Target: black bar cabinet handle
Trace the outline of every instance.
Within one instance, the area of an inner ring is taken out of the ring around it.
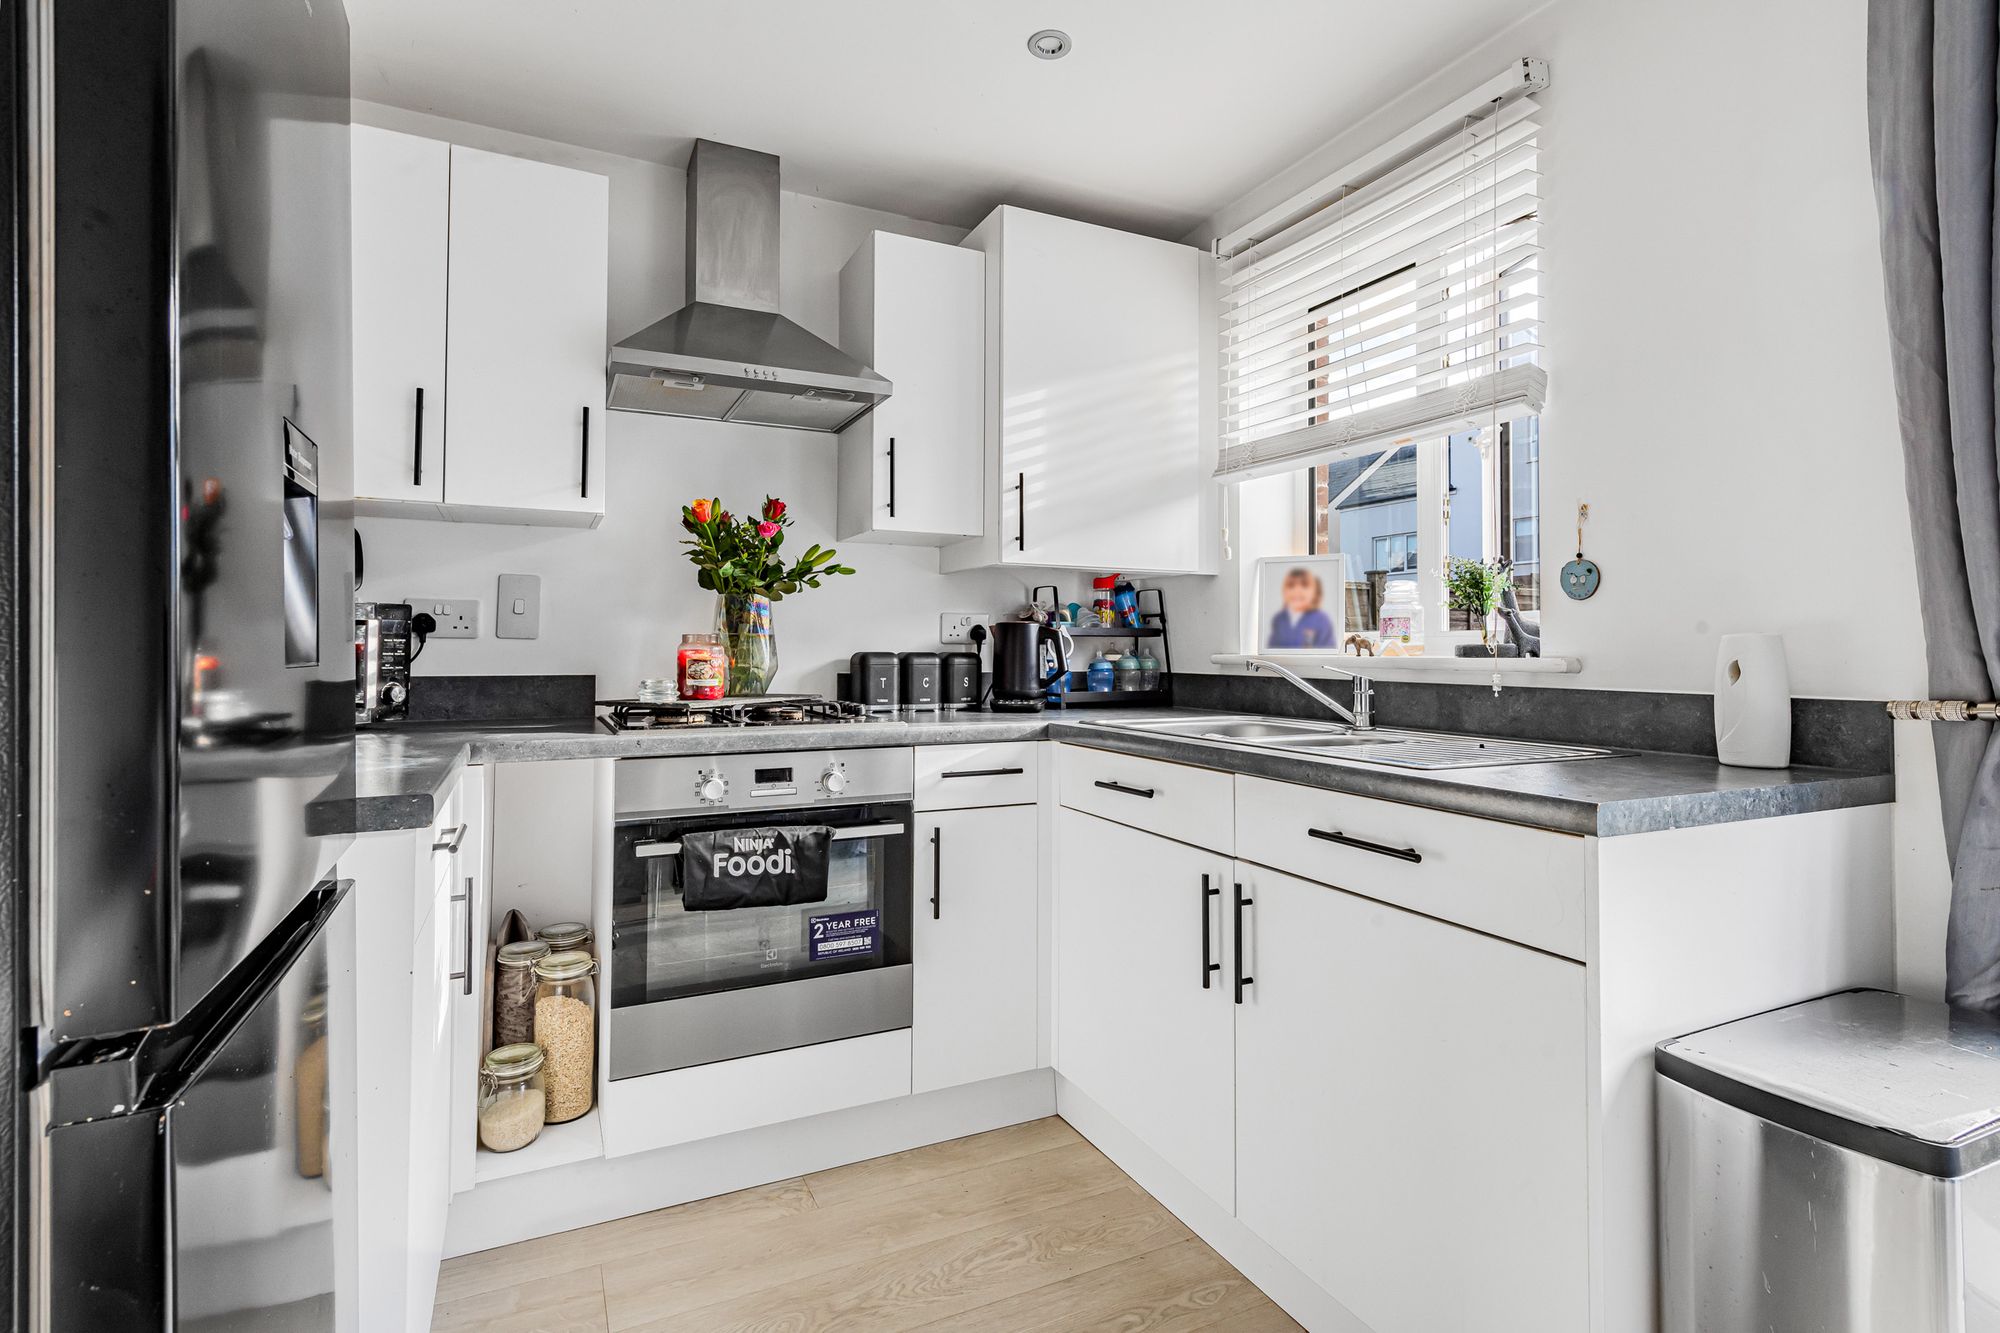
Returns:
[[[590,433],[589,429],[590,415],[590,407],[586,404],[583,409],[581,432],[581,467],[580,498],[588,498],[588,482]]]
[[[1313,838],[1413,863],[1421,863],[1422,855],[1412,848],[1397,848],[1352,837],[1340,832],[1317,829],[1308,829],[1308,834]]]
[[[1025,552],[1025,472],[1017,473],[1017,548]]]
[[[1238,1005],[1243,1004],[1244,990],[1253,983],[1254,978],[1244,974],[1244,908],[1254,905],[1254,899],[1243,896],[1243,885],[1237,882],[1234,886],[1234,931],[1233,946],[1235,969],[1235,989],[1234,1002]]]
[[[896,437],[889,437],[887,448],[888,474],[888,492],[887,513],[890,518],[895,517],[896,465]]]
[[[1210,919],[1209,900],[1220,896],[1220,888],[1212,885],[1210,876],[1204,873],[1202,880],[1201,911],[1202,963],[1201,985],[1204,990],[1212,989],[1212,974],[1221,970],[1222,964],[1211,959],[1212,947],[1212,933]]]
[[[931,840],[933,851],[933,891],[931,898],[934,921],[941,918],[941,827],[934,828]]]
[[[421,486],[423,467],[424,387],[418,386],[416,390],[414,422],[414,443],[413,486]]]
[[[972,770],[947,771],[940,774],[941,779],[993,777],[1020,775],[1026,771],[1022,767],[1001,767],[995,768]]]
[[[1138,788],[1124,785],[1115,781],[1097,780],[1094,785],[1100,788],[1152,800],[1156,794],[1155,789]]]

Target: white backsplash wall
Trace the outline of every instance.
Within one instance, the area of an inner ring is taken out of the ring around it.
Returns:
[[[835,521],[835,436],[606,411],[607,515],[590,531],[371,518],[357,520],[366,548],[365,599],[396,601],[429,597],[476,598],[481,604],[480,638],[431,641],[415,674],[590,673],[605,694],[630,693],[642,676],[670,675],[680,633],[711,628],[714,598],[700,590],[680,546],[679,507],[696,496],[714,495],[738,513],[752,510],[767,493],[785,498],[795,518],[787,549],[831,542]],[[832,692],[835,675],[853,650],[936,648],[939,611],[1009,612],[1024,601],[1034,575],[1009,573],[939,574],[934,549],[850,543],[840,545],[841,559],[859,572],[781,602],[776,609],[781,688]],[[684,171],[387,107],[359,104],[354,117],[364,123],[598,172],[610,177],[609,320],[607,344],[669,313],[683,302]],[[783,313],[829,341],[838,338],[838,272],[869,231],[881,229],[955,243],[962,230],[787,192],[781,196]],[[503,573],[541,576],[542,628],[539,640],[504,640],[493,637],[497,577]]]

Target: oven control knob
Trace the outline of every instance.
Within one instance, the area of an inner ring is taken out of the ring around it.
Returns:
[[[697,774],[695,786],[697,797],[705,804],[719,804],[727,797],[729,789],[727,779],[718,772],[706,772]]]
[[[819,780],[821,788],[827,795],[838,796],[848,788],[848,779],[843,766],[835,764],[828,767]]]
[[[407,686],[400,682],[392,682],[382,688],[382,702],[388,706],[394,706],[402,704],[407,696]]]

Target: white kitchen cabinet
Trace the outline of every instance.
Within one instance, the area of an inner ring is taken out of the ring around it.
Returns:
[[[453,889],[449,899],[456,911],[453,964],[448,973],[450,1007],[450,1178],[452,1194],[464,1193],[476,1183],[478,1070],[485,1053],[492,991],[491,960],[492,915],[490,905],[485,768],[467,768],[460,779],[457,817],[466,826],[453,866]]]
[[[603,176],[453,145],[447,369],[450,386],[448,503],[502,522],[506,514],[536,513],[548,521],[594,526],[605,510],[603,431],[607,310],[608,181]]]
[[[1475,1328],[1492,1333],[1560,1333],[1588,1328],[1588,1284],[1585,969],[1576,963],[1253,864],[1235,868],[1244,897],[1244,968],[1251,978],[1235,1016],[1236,1213],[1243,1224],[1379,1333]]]
[[[981,533],[985,350],[984,258],[977,250],[880,231],[871,233],[840,274],[841,348],[892,381],[892,397],[841,432],[838,447],[838,538],[936,545]]]
[[[354,396],[357,511],[366,514],[525,524],[596,526],[605,512],[603,426],[608,257],[608,181],[599,175],[357,125],[353,140]]]
[[[1037,1068],[1039,811],[1033,804],[940,811],[920,816],[916,824],[918,865],[913,947],[912,1085],[920,1093]]]
[[[442,142],[357,124],[351,133],[354,494],[370,500],[438,506],[445,502],[444,425],[450,146]]]
[[[434,1303],[451,1190],[450,1171],[451,1019],[450,980],[454,910],[449,879],[450,856],[445,856],[445,880],[435,890],[433,905],[418,933],[413,950],[412,1027],[408,1049],[411,1069],[408,1129],[410,1148],[407,1182],[409,1199],[407,1328],[421,1329]]]
[[[1223,1209],[1232,1209],[1235,1195],[1235,1015],[1231,986],[1230,860],[1225,857],[1066,808],[1057,811],[1056,962],[1056,1066],[1063,1076]]]
[[[986,255],[986,403],[983,525],[980,537],[942,549],[939,566],[946,571],[1005,564],[1156,573],[1199,572],[1203,566],[1204,477],[1200,398],[1202,256],[1190,247],[1003,205],[960,243]]]
[[[341,861],[341,873],[355,880],[357,1049],[355,1284],[338,1303],[340,1331],[421,1330],[429,1327],[458,1157],[475,1112],[465,1093],[476,1073],[479,1003],[465,996],[465,976],[483,977],[482,958],[466,956],[467,934],[477,935],[485,894],[484,770],[473,766],[438,798],[433,824],[419,829],[361,835]]]

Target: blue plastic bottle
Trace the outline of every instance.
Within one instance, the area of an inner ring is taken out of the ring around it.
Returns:
[[[1101,652],[1089,665],[1087,673],[1087,688],[1089,692],[1110,692],[1114,689],[1115,667],[1111,658]]]

